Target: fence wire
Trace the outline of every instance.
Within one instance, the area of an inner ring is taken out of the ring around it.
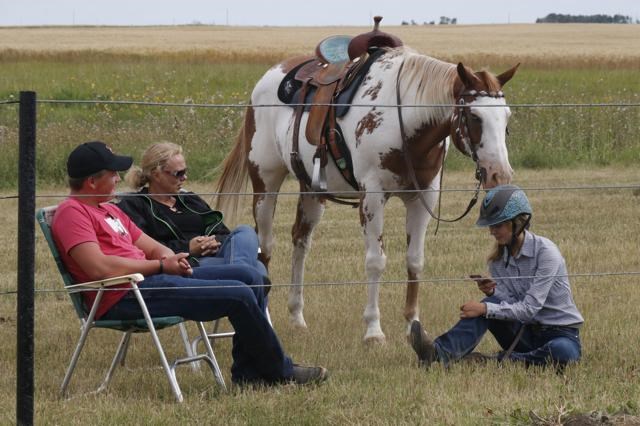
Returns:
[[[443,188],[439,189],[420,189],[365,191],[364,192],[351,190],[351,191],[328,192],[324,191],[290,191],[268,192],[196,192],[179,194],[184,197],[195,196],[205,196],[209,197],[220,196],[252,196],[257,195],[276,196],[280,195],[289,196],[312,195],[316,196],[337,195],[341,197],[356,199],[367,193],[376,194],[403,194],[434,193],[471,193],[475,192],[475,188]],[[640,188],[640,182],[634,183],[594,185],[558,186],[546,187],[530,187],[520,186],[520,188],[526,192],[533,191],[572,191],[595,190],[635,190]],[[58,194],[42,194],[36,195],[36,198],[49,199],[57,199],[69,197],[69,193],[62,193]],[[143,197],[147,195],[131,192],[119,192],[114,195],[118,198],[135,197]],[[0,200],[19,199],[19,194],[1,195]],[[89,195],[77,194],[73,196],[79,198],[96,196],[95,194]],[[155,195],[166,196],[174,196],[174,193],[158,193]],[[97,196],[111,196],[111,194],[97,194]]]
[[[211,108],[245,108],[249,106],[253,108],[292,107],[313,105],[316,106],[354,107],[359,108],[370,108],[375,105],[351,103],[346,104],[342,103],[297,103],[285,104],[281,103],[273,104],[249,104],[245,103],[235,104],[184,103],[159,102],[112,100],[64,100],[45,99],[35,101],[42,104],[88,104],[153,106],[168,107]],[[379,108],[431,108],[478,107],[501,108],[506,106],[512,108],[598,108],[621,107],[639,107],[640,103],[571,103],[549,104],[516,104],[494,105],[477,105],[467,104],[463,105],[453,104],[395,104],[376,104],[375,106]]]
[[[311,105],[306,103],[298,104],[223,104],[158,102],[115,100],[76,100],[40,99],[35,101],[40,104],[112,105],[163,107],[210,108],[265,108],[306,106]],[[584,103],[534,104],[479,105],[474,107],[546,108],[615,108],[640,107],[640,103]],[[636,184],[614,184],[542,187],[521,187],[526,191],[575,191],[594,190],[598,191],[611,190],[634,190],[640,188],[640,182]],[[378,285],[403,285],[413,282],[429,284],[470,283],[469,277],[435,277],[412,281],[404,279],[400,280],[387,280],[377,281]],[[192,195],[209,196],[226,196],[281,195],[288,196],[311,195],[320,196],[332,194],[325,192],[282,191],[258,193],[252,192],[196,193]],[[640,271],[623,271],[621,272],[590,272],[539,277],[595,278],[619,276],[640,276]],[[443,188],[439,189],[376,191],[367,191],[367,193],[384,193],[403,194],[440,192],[444,193],[475,192],[475,188]],[[337,287],[371,285],[369,281],[326,281],[322,282],[304,282],[304,287]],[[456,104],[377,104],[377,108],[452,108],[461,106]],[[371,104],[360,104],[316,103],[312,105],[342,107],[371,108]],[[347,198],[360,198],[364,192],[356,191],[340,191],[340,196]],[[34,291],[38,293],[67,293],[67,289],[53,289],[41,288]],[[42,194],[35,197],[57,199],[66,198],[69,194]],[[197,287],[182,287],[182,289],[207,289],[212,288],[223,289],[231,286],[199,286]],[[285,288],[297,285],[293,283],[273,283],[268,287],[276,288]],[[19,194],[0,195],[0,200],[19,199]],[[19,100],[0,100],[0,105],[19,104]],[[116,197],[135,197],[141,194],[129,193],[117,193]],[[535,277],[529,276],[503,277],[503,279],[530,279]],[[140,291],[152,291],[160,288],[144,287]],[[17,291],[4,291],[0,295],[17,294]],[[105,291],[121,291],[121,289],[105,289]],[[267,287],[266,285],[255,285],[250,287]],[[94,289],[78,290],[80,291],[97,291]],[[163,195],[176,195],[174,194],[159,194]],[[464,107],[473,107],[468,104]]]
[[[246,287],[253,288],[287,288],[301,285],[305,287],[353,287],[376,284],[385,285],[403,285],[411,283],[426,284],[449,284],[454,283],[465,284],[469,284],[475,280],[468,277],[440,277],[411,280],[404,279],[392,280],[383,280],[372,283],[368,281],[361,280],[351,281],[332,281],[304,282],[303,284],[287,283],[256,284],[246,285]],[[521,280],[537,278],[541,279],[550,278],[596,278],[626,276],[640,276],[640,271],[625,271],[621,272],[587,272],[567,274],[516,276],[509,276],[497,278],[496,281],[505,280]],[[50,288],[40,288],[35,290],[35,293],[76,293],[95,292],[99,289],[92,288],[71,290],[67,288],[54,289]],[[176,288],[171,287],[171,290],[198,290],[215,289],[220,290],[238,287],[234,285],[212,285],[210,286],[183,286]],[[141,292],[160,290],[167,290],[167,287],[138,287]],[[126,288],[119,287],[117,288],[99,288],[105,292],[126,290]],[[17,291],[0,292],[0,295],[6,295],[17,294]]]

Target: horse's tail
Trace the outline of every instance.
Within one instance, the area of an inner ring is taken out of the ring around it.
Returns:
[[[255,128],[254,113],[253,109],[250,105],[246,111],[243,125],[238,133],[234,147],[221,164],[222,172],[216,186],[216,191],[218,195],[216,199],[216,210],[222,211],[231,222],[236,218],[242,206],[245,197],[238,195],[233,195],[245,191],[247,186],[249,165],[248,157],[251,141]]]

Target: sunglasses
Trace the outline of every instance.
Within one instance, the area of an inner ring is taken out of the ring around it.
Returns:
[[[185,169],[174,171],[162,170],[166,173],[176,178],[180,179],[184,178],[187,174],[187,170],[185,167]]]

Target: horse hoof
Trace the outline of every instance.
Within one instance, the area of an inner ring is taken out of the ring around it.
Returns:
[[[365,345],[370,346],[376,346],[383,345],[386,343],[386,339],[384,335],[375,335],[371,336],[365,336],[364,341]]]
[[[290,317],[290,322],[294,329],[301,330],[305,330],[308,328],[306,323],[304,319],[302,318],[298,318]]]

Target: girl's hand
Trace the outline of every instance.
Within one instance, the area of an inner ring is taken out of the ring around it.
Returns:
[[[491,296],[495,293],[496,282],[490,278],[488,278],[478,275],[473,274],[473,275],[468,276],[477,283],[479,290],[487,296]]]
[[[481,302],[474,301],[470,301],[463,304],[460,308],[460,318],[465,319],[479,317],[485,315],[487,311],[486,304]]]

